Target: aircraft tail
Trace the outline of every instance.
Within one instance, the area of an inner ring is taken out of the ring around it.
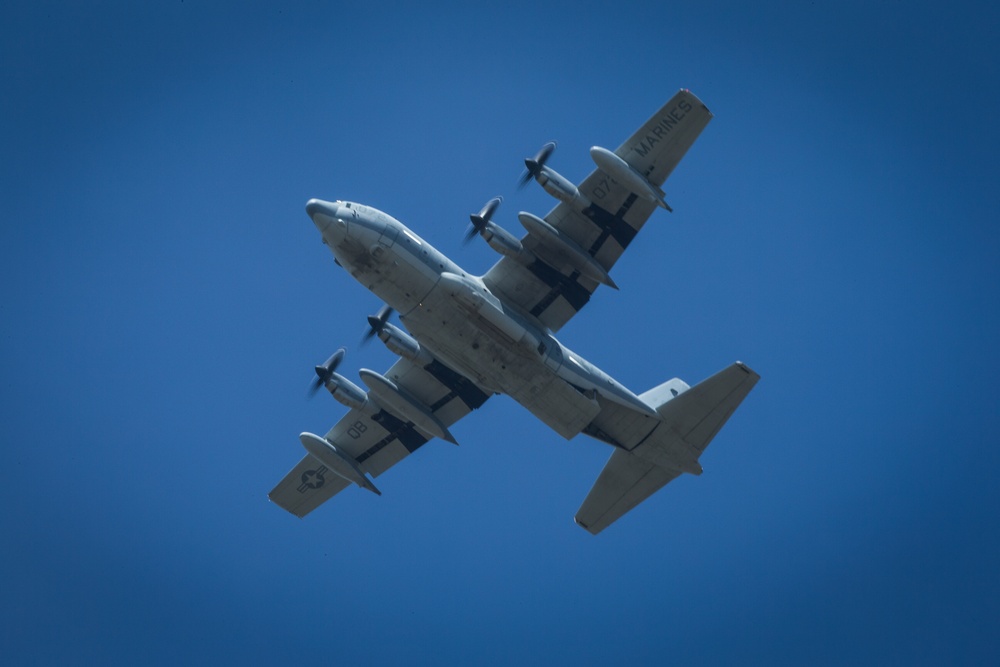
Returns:
[[[611,440],[618,445],[575,516],[575,522],[595,535],[682,473],[701,474],[702,469],[698,460],[708,445],[759,379],[759,375],[742,363],[737,362],[693,387],[675,378],[642,394],[641,398],[655,409],[662,419],[639,443],[630,448],[605,430],[601,430],[602,439]],[[619,417],[617,430],[628,434],[628,424]],[[632,422],[638,421],[641,415],[636,414]]]

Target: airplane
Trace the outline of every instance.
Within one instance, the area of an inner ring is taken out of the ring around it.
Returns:
[[[458,444],[449,427],[496,394],[507,394],[566,440],[582,433],[612,446],[612,454],[573,519],[595,536],[681,473],[701,475],[700,455],[760,378],[758,374],[739,361],[692,387],[676,377],[638,395],[561,343],[554,335],[587,303],[599,284],[618,289],[609,272],[657,207],[670,211],[661,187],[713,116],[693,93],[682,89],[614,151],[594,146],[589,152],[597,168],[577,186],[547,165],[556,144],[546,143],[534,158],[527,158],[521,185],[536,180],[558,203],[543,219],[524,211],[517,216],[526,232],[520,239],[491,220],[502,199],[493,198],[473,216],[466,242],[480,235],[502,257],[481,277],[466,271],[395,218],[361,203],[310,199],[304,208],[339,265],[387,305],[369,319],[368,337],[377,337],[399,358],[385,374],[362,368],[359,373],[367,392],[336,371],[346,354],[342,348],[315,369],[314,392],[322,387],[350,410],[324,435],[300,434],[306,454],[269,494],[270,501],[300,518],[352,484],[381,496],[373,480],[434,437]],[[406,330],[388,321],[394,311]]]

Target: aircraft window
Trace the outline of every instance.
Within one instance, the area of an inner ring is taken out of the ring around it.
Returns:
[[[678,392],[676,389],[672,388],[670,390],[672,394],[674,397],[678,396]]]

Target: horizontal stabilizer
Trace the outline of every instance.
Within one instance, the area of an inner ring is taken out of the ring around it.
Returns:
[[[695,449],[700,455],[746,396],[759,380],[759,375],[741,362],[737,362],[656,408],[671,432],[681,436],[684,442]],[[657,441],[659,433],[654,433],[652,440]]]
[[[615,449],[575,517],[576,523],[595,535],[658,490],[681,474],[680,470],[667,470],[634,455],[622,449]]]
[[[687,390],[683,382],[672,380],[643,394],[641,398],[654,406],[663,420],[641,443],[630,451],[619,448],[614,451],[575,517],[576,522],[593,534],[598,533],[683,472],[699,475],[702,469],[697,459],[760,378],[758,374],[741,363],[737,362]]]

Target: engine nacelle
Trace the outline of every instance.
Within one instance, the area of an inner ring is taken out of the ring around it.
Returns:
[[[381,329],[377,333],[379,338],[391,352],[408,360],[424,365],[431,362],[432,358],[419,344],[415,339],[405,332],[392,324],[386,322],[381,325]]]
[[[325,384],[326,388],[337,401],[346,406],[353,409],[363,409],[368,403],[367,393],[346,378],[337,373],[331,373]]]
[[[525,252],[520,241],[515,237],[504,229],[493,223],[489,223],[483,231],[482,235],[492,249],[502,255],[516,259],[520,259]]]
[[[578,188],[571,182],[552,169],[544,166],[539,169],[535,178],[545,191],[557,199],[571,206],[581,212],[591,206],[590,200],[579,192]]]

